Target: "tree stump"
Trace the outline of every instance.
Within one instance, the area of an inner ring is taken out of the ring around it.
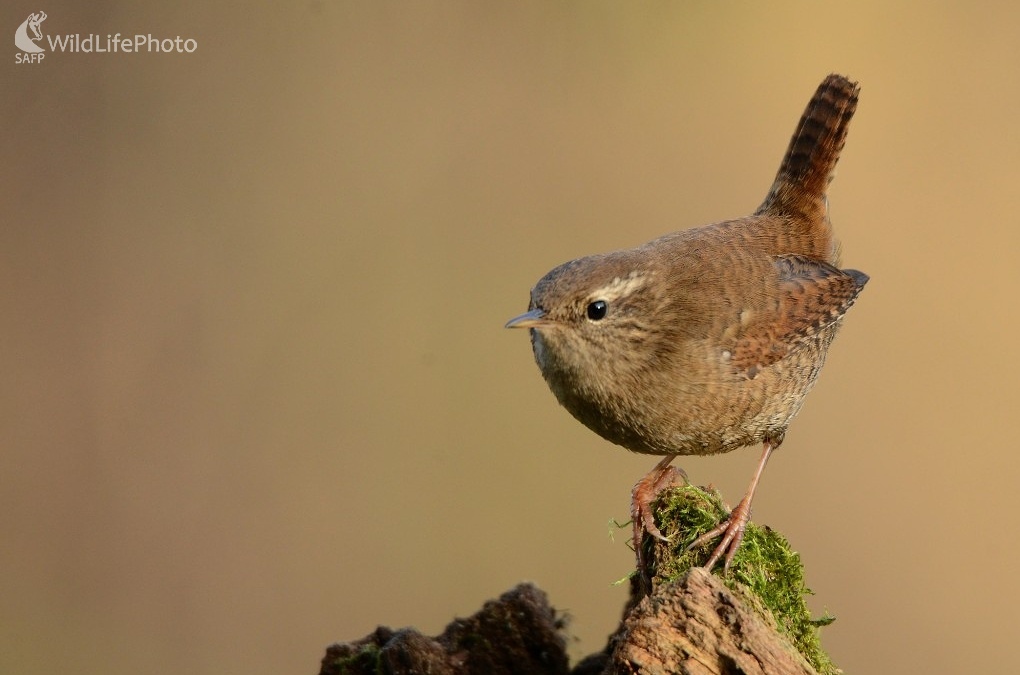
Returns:
[[[611,635],[605,649],[582,660],[571,671],[566,652],[566,617],[551,607],[544,592],[530,584],[520,584],[467,619],[454,620],[439,637],[429,638],[410,627],[395,631],[382,627],[359,641],[331,645],[323,658],[320,675],[568,675],[663,675],[676,673],[687,675],[834,675],[841,672],[821,649],[817,630],[832,618],[811,619],[804,602],[803,567],[785,539],[771,529],[750,523],[726,580],[699,567],[709,555],[710,549],[686,551],[687,545],[727,515],[718,493],[687,485],[666,491],[656,505],[657,524],[671,541],[667,543],[646,536],[641,544],[647,567],[631,576],[631,593],[618,629]]]

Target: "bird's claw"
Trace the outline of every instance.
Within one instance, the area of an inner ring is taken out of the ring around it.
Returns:
[[[746,496],[730,514],[728,518],[711,530],[697,538],[687,547],[688,552],[712,540],[722,534],[722,538],[703,567],[710,572],[716,565],[721,557],[725,554],[723,570],[724,577],[727,574],[733,559],[743,540],[747,524],[751,516],[750,501]]]

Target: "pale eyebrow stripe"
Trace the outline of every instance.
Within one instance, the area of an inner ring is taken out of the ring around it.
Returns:
[[[590,296],[592,300],[603,300],[609,302],[630,294],[645,284],[649,275],[645,273],[637,271],[632,271],[625,277],[616,277],[608,284],[594,291]]]

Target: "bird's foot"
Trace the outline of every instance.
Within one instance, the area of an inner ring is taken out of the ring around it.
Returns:
[[[703,567],[710,572],[715,566],[721,557],[725,554],[723,574],[727,574],[732,561],[743,539],[746,527],[751,515],[751,495],[746,495],[730,513],[729,517],[713,529],[699,537],[687,547],[688,551],[707,543],[722,534],[721,540]]]
[[[642,576],[646,573],[642,542],[645,532],[662,541],[669,542],[668,538],[663,535],[655,523],[652,505],[661,492],[671,487],[689,483],[688,478],[685,472],[678,467],[668,466],[676,455],[668,455],[662,460],[645,476],[633,486],[631,500],[631,518],[633,530],[633,546],[636,554],[638,571]]]

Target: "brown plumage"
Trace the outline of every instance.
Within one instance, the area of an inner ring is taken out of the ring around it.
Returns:
[[[556,399],[576,418],[601,436],[632,451],[666,456],[634,489],[635,538],[645,529],[661,538],[647,505],[670,473],[669,464],[676,455],[708,455],[760,443],[765,447],[750,489],[728,520],[695,544],[720,534],[725,535],[707,565],[710,569],[724,552],[728,566],[746,524],[755,487],[771,451],[778,447],[818,374],[840,322],[869,278],[861,272],[839,269],[838,247],[828,218],[826,193],[857,104],[858,85],[837,74],[824,79],[805,110],[772,186],[761,207],[751,216],[669,234],[635,248],[581,258],[557,267],[540,280],[531,293],[530,311],[508,322],[507,327],[530,327],[535,358]]]

